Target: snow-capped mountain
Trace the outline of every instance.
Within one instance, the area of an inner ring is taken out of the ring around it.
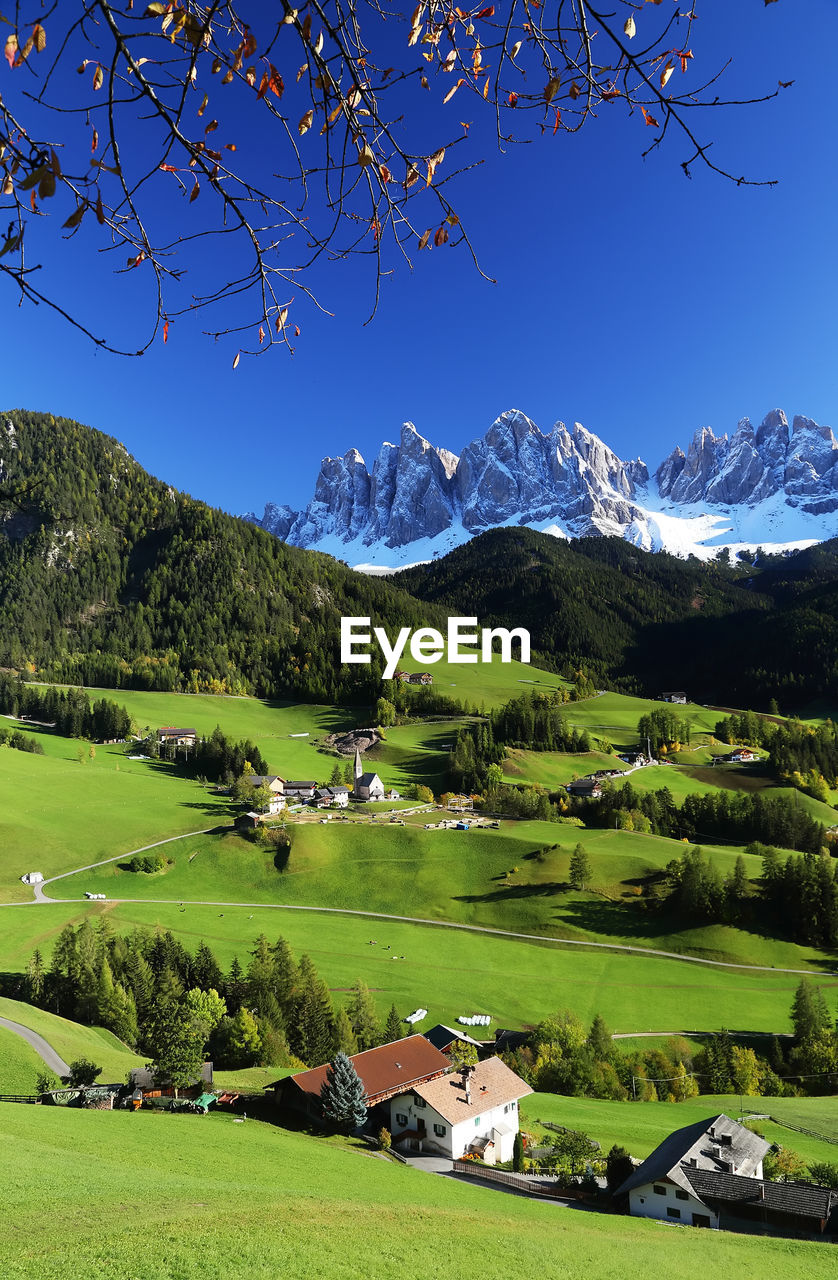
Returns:
[[[717,437],[709,426],[696,431],[686,453],[676,447],[651,477],[643,460],[624,461],[578,422],[569,431],[561,421],[546,435],[524,413],[513,409],[498,417],[484,437],[468,444],[459,457],[426,441],[409,422],[402,427],[399,444],[383,443],[370,472],[358,450],[323,460],[312,500],[301,513],[269,502],[261,519],[252,514],[246,517],[294,545],[328,552],[357,566],[374,570],[400,567],[441,555],[487,528],[524,524],[562,538],[596,534],[622,537],[643,548],[711,558],[724,546],[736,551],[761,545],[767,549],[801,547],[838,534],[838,444],[830,428],[796,415],[790,431],[784,412],[775,408],[755,430],[745,417],[732,436]]]

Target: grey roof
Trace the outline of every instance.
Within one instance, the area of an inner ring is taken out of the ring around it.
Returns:
[[[382,786],[380,776],[376,773],[365,773],[356,778],[356,786],[370,786],[377,780]]]
[[[438,1024],[422,1033],[427,1040],[438,1049],[443,1050],[455,1040],[459,1040],[467,1044],[473,1045],[479,1048],[483,1048],[483,1044],[467,1035],[464,1030],[459,1030],[443,1024]]]
[[[279,775],[258,775],[250,774],[247,779],[254,787],[259,787],[266,784],[277,781],[284,781]]]
[[[319,787],[316,794],[319,796],[332,795],[348,795],[349,791],[348,787],[344,785],[328,785]]]
[[[838,1191],[800,1182],[775,1182],[735,1175],[719,1171],[685,1166],[684,1173],[696,1194],[703,1201],[711,1200],[727,1204],[754,1206],[778,1212],[825,1221],[829,1219],[833,1210],[838,1204]]]
[[[315,789],[317,785],[315,780],[307,781],[309,780],[287,780],[285,783],[285,789]]]
[[[731,1163],[737,1171],[742,1171],[746,1176],[753,1173],[772,1145],[723,1113],[677,1130],[665,1139],[619,1188],[617,1195],[622,1197],[634,1189],[666,1178],[687,1190],[691,1189],[683,1171],[684,1167],[723,1172],[722,1163]],[[722,1137],[729,1137],[731,1142],[721,1142]]]

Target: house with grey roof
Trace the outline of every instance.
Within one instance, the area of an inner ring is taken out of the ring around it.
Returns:
[[[632,1215],[689,1225],[719,1228],[720,1224],[720,1209],[701,1193],[705,1184],[700,1178],[704,1173],[733,1176],[739,1181],[747,1180],[754,1185],[763,1178],[763,1160],[772,1145],[723,1113],[677,1130],[666,1138],[618,1189],[616,1199],[628,1200],[629,1211]]]

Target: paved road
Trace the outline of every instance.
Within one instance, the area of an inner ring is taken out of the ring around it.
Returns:
[[[18,1035],[30,1045],[52,1071],[59,1076],[66,1076],[70,1074],[70,1067],[43,1037],[29,1028],[0,1016],[0,1026]]]
[[[707,967],[744,971],[788,974],[811,977],[812,970],[718,961],[659,949],[607,942],[558,938],[542,934],[534,934],[432,919],[354,909],[258,902],[171,899],[107,898],[111,904],[140,903],[155,905],[217,906],[227,908],[263,909],[283,911],[299,911],[357,917],[401,923],[417,924],[474,933],[486,936],[548,943],[563,947],[574,947],[669,959]],[[34,886],[34,897],[31,902],[6,904],[0,906],[21,906],[65,902],[86,902],[86,898],[54,899],[44,892],[47,886],[74,875],[129,858],[136,854],[176,841],[207,833],[217,829],[217,823],[213,827],[168,838],[116,856],[51,877]],[[838,970],[821,976],[838,976]]]

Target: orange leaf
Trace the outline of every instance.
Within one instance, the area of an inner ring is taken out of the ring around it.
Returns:
[[[656,118],[643,107],[641,105],[641,109],[646,125],[658,128],[660,127],[660,125]]]
[[[164,344],[167,343],[168,337],[169,327],[169,323],[168,319],[164,322],[163,331],[163,338]]]
[[[190,203],[197,199],[200,191],[200,185],[197,179],[196,179],[189,198]]]
[[[509,107],[513,108],[517,106],[518,98],[518,94],[514,92],[510,92],[508,96],[508,103]]]
[[[556,108],[555,119],[553,130],[553,135],[557,131],[560,125],[561,117],[561,112],[559,108]]]
[[[11,34],[7,39],[4,50],[4,55],[11,70],[14,66],[15,61],[18,51],[18,42],[16,34]]]
[[[93,87],[94,91],[98,91],[102,87],[103,81],[103,73],[101,65],[97,64],[93,79]]]

